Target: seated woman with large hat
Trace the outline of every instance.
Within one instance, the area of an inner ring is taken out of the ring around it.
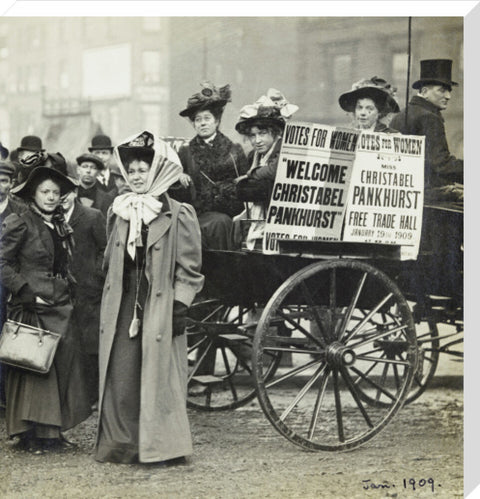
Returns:
[[[351,91],[342,94],[339,99],[340,107],[353,115],[353,122],[351,126],[356,129],[388,133],[399,133],[395,130],[390,128],[381,120],[391,113],[398,113],[400,109],[394,97],[397,89],[389,84],[384,80],[375,76],[369,79],[363,79],[353,84]]]
[[[281,92],[271,87],[266,94],[258,99],[254,104],[245,106],[241,109],[239,120],[235,127],[238,132],[248,138],[253,149],[248,156],[250,168],[246,175],[237,181],[237,197],[241,200],[249,203],[247,210],[238,217],[235,229],[235,240],[237,244],[241,243],[242,236],[239,230],[239,219],[246,218],[256,221],[250,227],[246,242],[247,249],[253,249],[263,236],[265,216],[273,188],[280,154],[282,136],[286,121],[298,110],[298,106],[289,103]]]
[[[241,145],[234,143],[218,130],[225,105],[231,101],[231,93],[229,85],[218,88],[209,82],[203,82],[201,91],[188,99],[187,106],[179,115],[188,118],[197,134],[188,144],[181,147],[178,154],[185,172],[180,181],[186,190],[180,196],[171,190],[172,197],[193,204],[196,210],[202,234],[202,246],[206,249],[231,249],[232,218],[243,210],[243,204],[235,196],[234,180],[248,170],[247,161]]]

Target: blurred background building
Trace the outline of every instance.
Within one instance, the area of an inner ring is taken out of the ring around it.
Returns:
[[[186,106],[188,97],[199,90],[199,83],[206,78],[218,85],[231,84],[234,101],[226,107],[221,130],[235,140],[241,140],[234,130],[239,110],[245,104],[252,103],[270,87],[280,89],[289,101],[301,107],[294,119],[335,125],[348,124],[351,120],[338,106],[338,95],[350,89],[353,82],[365,77],[380,76],[398,87],[397,97],[401,107],[405,107],[408,51],[408,19],[399,17],[384,18],[360,17],[306,18],[187,18],[124,17],[94,18],[0,18],[0,141],[12,150],[26,134],[38,134],[50,152],[61,151],[70,161],[86,150],[93,135],[100,132],[110,135],[115,142],[142,129],[149,129],[163,136],[193,137],[191,125],[177,114]],[[412,21],[412,38],[411,83],[419,77],[420,59],[453,58],[453,79],[459,82],[445,116],[450,150],[463,158],[463,17],[422,18],[414,17]]]

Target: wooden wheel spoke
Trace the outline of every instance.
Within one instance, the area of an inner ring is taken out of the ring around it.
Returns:
[[[316,354],[325,354],[324,350],[318,350],[298,349],[286,347],[278,347],[270,346],[268,347],[264,347],[264,351],[275,352],[284,352],[300,354],[305,354],[309,355]]]
[[[323,343],[321,339],[318,338],[313,335],[307,330],[300,325],[300,324],[296,322],[283,312],[279,310],[278,309],[277,313],[283,319],[293,326],[297,330],[313,341],[315,343],[323,348],[325,348],[325,344]]]
[[[226,371],[227,377],[227,381],[231,391],[233,399],[235,402],[239,399],[238,398],[237,392],[231,376],[232,373],[228,359],[224,346],[221,346],[221,348],[222,356]]]
[[[333,384],[335,403],[336,415],[337,423],[338,435],[340,442],[344,442],[345,440],[343,421],[342,408],[341,403],[340,392],[338,382],[338,371],[334,368],[332,372],[333,378]]]
[[[388,371],[389,365],[390,364],[384,364],[383,371],[382,369],[382,374],[380,382],[381,385],[384,386]],[[377,390],[375,401],[376,400],[377,403],[380,399],[381,392]]]
[[[370,366],[364,374],[366,376],[378,365],[377,361]],[[363,379],[359,376],[357,376],[357,377],[354,381],[354,383],[355,385],[359,383],[360,379],[361,380]],[[384,358],[385,356],[383,353],[381,358]]]
[[[314,434],[318,420],[320,410],[324,395],[328,379],[329,369],[327,368],[323,374],[322,378],[320,382],[315,403],[314,409],[312,415],[308,432],[308,439],[311,440]]]
[[[394,401],[396,400],[396,397],[383,387],[377,383],[365,376],[365,374],[353,367],[350,368],[365,381],[372,386],[376,388],[386,395],[389,398]]]
[[[341,374],[353,398],[364,418],[367,424],[371,428],[375,427],[374,426],[361,400],[357,390],[348,372],[342,369]]]
[[[400,378],[397,365],[393,365],[393,369],[394,373],[395,382],[397,390],[399,390],[401,386]]]
[[[210,339],[207,337],[203,337],[196,343],[190,347],[189,347],[187,351],[188,353],[189,354],[200,347],[203,344]]]
[[[317,370],[313,376],[308,380],[292,402],[285,410],[280,417],[280,420],[283,422],[293,409],[303,398],[311,387],[317,380],[322,374],[326,368],[326,364],[322,364]]]
[[[357,334],[361,331],[365,324],[369,321],[372,316],[376,313],[393,297],[393,293],[389,292],[367,315],[351,332],[347,338],[346,342],[350,340]]]
[[[350,321],[363,287],[367,276],[367,272],[364,272],[361,278],[358,283],[352,299],[342,321],[341,325],[339,329],[338,337],[340,340],[344,337],[347,326]]]
[[[357,348],[371,342],[389,335],[396,333],[405,329],[409,326],[405,324],[391,330],[380,332],[381,333],[374,334],[368,338],[353,344],[354,345],[349,345],[351,349],[352,348]]]
[[[305,298],[306,302],[309,306],[313,313],[314,318],[317,325],[322,334],[323,337],[319,338],[318,339],[322,347],[326,347],[326,342],[322,339],[325,338],[329,338],[328,331],[326,332],[322,321],[317,307],[313,300],[311,294],[304,281],[302,281],[300,285],[302,293]]]
[[[188,377],[187,381],[190,382],[192,378],[207,355],[208,353],[212,348],[213,343],[211,341],[208,346],[206,348],[202,353],[202,355],[198,358],[193,367],[191,372]]]
[[[315,365],[316,365],[324,361],[317,358],[317,360],[313,360],[302,366],[299,366],[285,373],[274,380],[270,381],[266,384],[266,388],[270,388],[308,369]]]
[[[410,362],[404,361],[385,358],[372,357],[360,355],[359,356],[358,354],[357,359],[362,360],[375,362],[379,362],[387,364],[398,365],[403,365],[408,366]]]

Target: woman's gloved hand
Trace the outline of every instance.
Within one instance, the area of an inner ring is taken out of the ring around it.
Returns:
[[[17,300],[25,309],[29,310],[33,310],[35,307],[35,302],[36,298],[34,293],[28,284],[25,284],[19,291],[17,294]]]
[[[175,300],[173,304],[173,310],[172,333],[173,337],[175,337],[184,334],[185,331],[188,308],[185,304],[179,301]]]

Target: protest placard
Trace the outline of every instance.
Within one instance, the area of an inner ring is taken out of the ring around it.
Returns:
[[[263,251],[268,254],[279,253],[278,240],[338,241],[401,245],[401,259],[416,258],[420,239],[423,203],[424,137],[408,136],[354,130],[310,123],[292,122],[285,129],[277,173],[270,204],[267,213],[263,247]]]

